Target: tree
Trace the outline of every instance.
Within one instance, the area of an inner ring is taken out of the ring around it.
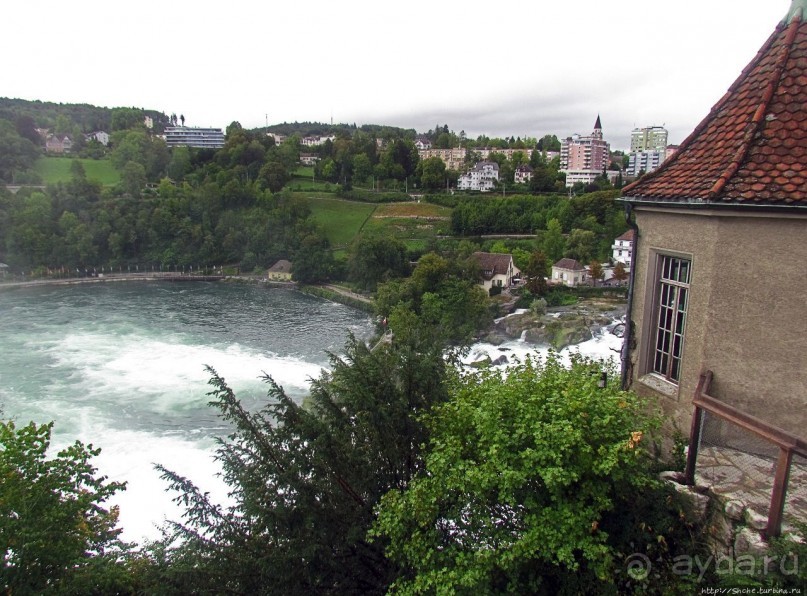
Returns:
[[[565,256],[575,259],[581,262],[588,262],[594,255],[596,240],[595,234],[591,230],[573,229],[567,240]]]
[[[589,265],[589,273],[592,279],[594,287],[596,286],[598,281],[602,280],[604,276],[604,270],[602,264],[596,260],[592,260]]]
[[[359,153],[353,157],[352,163],[353,167],[353,176],[360,182],[365,182],[372,174],[373,170],[373,166],[370,159],[366,153]]]
[[[643,450],[643,433],[654,427],[638,397],[620,390],[612,367],[605,367],[612,379],[603,390],[597,387],[603,364],[575,356],[568,370],[555,355],[550,355],[545,362],[529,359],[507,371],[506,376],[495,370],[463,375],[453,387],[450,401],[437,406],[427,422],[431,435],[424,471],[404,488],[389,492],[382,500],[371,535],[389,542],[385,553],[402,568],[393,590],[405,593],[439,593],[448,586],[462,593],[598,593],[612,589],[617,549],[608,541],[612,527],[620,525],[619,508],[652,482]]]
[[[113,108],[111,116],[111,130],[116,131],[131,129],[143,124],[145,115],[143,109],[133,108]]]
[[[351,249],[349,265],[349,278],[365,289],[374,290],[379,282],[396,277],[401,277],[409,273],[409,267],[405,245],[395,237],[371,236],[361,236],[354,243]]]
[[[628,279],[628,274],[625,265],[621,261],[617,261],[616,265],[614,267],[613,276],[615,280],[621,283]]]
[[[286,168],[280,162],[271,161],[266,163],[260,171],[260,177],[270,191],[274,193],[279,192],[286,184],[289,180],[290,176]]]
[[[233,504],[226,509],[213,505],[188,479],[170,471],[163,472],[186,507],[185,524],[175,524],[176,534],[166,538],[167,565],[161,583],[177,592],[293,594],[325,593],[383,594],[398,570],[384,558],[382,544],[370,544],[365,537],[375,516],[374,509],[384,492],[405,487],[422,466],[420,451],[426,440],[421,416],[434,404],[445,400],[447,365],[441,344],[430,341],[427,331],[419,332],[416,320],[411,317],[397,329],[395,339],[373,350],[352,336],[342,357],[331,355],[331,371],[312,382],[306,408],[299,405],[268,377],[269,395],[263,410],[248,412],[222,378],[211,371],[212,404],[233,427],[232,435],[218,449],[225,479],[232,488]],[[175,536],[185,539],[178,547],[173,541]]]
[[[14,182],[16,174],[31,168],[40,155],[40,151],[36,145],[28,139],[21,137],[10,123],[4,120],[0,120],[0,180],[7,182]]]
[[[436,190],[444,187],[445,175],[446,169],[444,161],[438,157],[431,157],[419,162],[416,171],[420,178],[422,187],[431,190]]]
[[[124,483],[108,482],[106,478],[98,475],[90,460],[101,452],[78,441],[58,452],[53,459],[47,458],[53,423],[38,426],[33,423],[17,429],[13,422],[0,422],[0,550],[4,556],[0,569],[0,585],[7,593],[82,592],[75,587],[85,582],[98,585],[87,577],[105,573],[126,549],[116,538],[121,530],[116,528],[118,512],[116,507],[107,510],[102,505],[107,499],[125,487]]]
[[[186,174],[190,172],[192,167],[190,149],[187,147],[174,147],[171,152],[171,158],[166,169],[166,174],[173,180],[179,182],[183,180]]]
[[[145,186],[147,182],[145,167],[141,164],[134,161],[129,161],[125,165],[121,174],[121,185],[124,191],[137,198]]]
[[[303,238],[300,247],[295,253],[293,260],[292,276],[294,280],[303,283],[316,283],[329,280],[333,274],[335,266],[333,254],[329,249],[327,238],[318,234],[309,234]]]
[[[556,135],[551,135],[547,134],[538,141],[537,146],[538,151],[560,151],[561,147],[561,144]]]
[[[543,251],[553,263],[562,258],[565,248],[565,241],[563,237],[561,223],[556,219],[550,219],[547,223],[547,227],[542,239]]]
[[[526,287],[534,296],[540,296],[546,293],[546,279],[549,275],[549,270],[546,255],[540,251],[535,251],[530,254],[528,263],[523,272],[527,280]]]

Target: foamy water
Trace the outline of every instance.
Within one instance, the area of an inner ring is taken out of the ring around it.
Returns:
[[[38,288],[0,292],[0,404],[5,418],[13,418],[17,424],[54,422],[53,452],[78,439],[103,449],[93,463],[111,480],[127,482],[127,488],[106,504],[119,506],[123,539],[137,541],[159,537],[158,527],[166,519],[179,519],[182,510],[176,506],[154,466],[155,462],[192,480],[216,501],[226,504],[228,487],[218,478],[219,466],[214,460],[215,438],[231,432],[209,405],[209,375],[203,366],[210,365],[227,381],[247,408],[255,410],[266,403],[266,386],[261,379],[264,373],[272,376],[292,397],[301,398],[307,393],[309,379],[318,376],[327,362],[327,351],[341,351],[349,331],[364,337],[372,331],[369,317],[352,309],[285,289],[204,284],[116,284],[58,288]]]
[[[37,288],[0,292],[0,404],[5,418],[14,418],[18,424],[54,422],[53,450],[61,448],[77,439],[103,449],[93,462],[111,480],[127,482],[127,488],[106,504],[119,506],[123,539],[138,542],[159,537],[158,526],[168,519],[179,519],[183,509],[176,506],[154,466],[155,462],[189,478],[219,503],[227,503],[228,488],[219,477],[220,466],[214,461],[215,439],[231,432],[209,405],[209,376],[203,366],[210,365],[225,379],[248,409],[255,410],[266,404],[266,385],[260,380],[264,373],[271,375],[292,397],[300,399],[307,393],[309,378],[317,377],[328,362],[326,351],[341,351],[349,331],[364,338],[372,332],[369,317],[346,307],[284,289],[206,284],[114,284],[56,288]],[[548,350],[518,340],[499,345],[475,343],[465,360],[467,364],[488,356],[493,360],[504,354],[511,360],[535,353],[545,356]],[[597,358],[617,359],[622,340],[606,331],[591,340],[561,351],[563,358],[574,351]]]
[[[487,357],[494,361],[504,354],[511,363],[515,358],[522,361],[529,355],[544,358],[548,355],[550,348],[546,346],[537,346],[529,342],[520,339],[505,342],[498,346],[485,342],[481,342],[473,345],[468,354],[462,361],[467,364],[480,361]],[[619,365],[619,355],[622,345],[622,339],[613,334],[607,329],[601,329],[595,333],[593,338],[585,342],[567,347],[557,353],[563,362],[569,365],[571,353],[579,353],[584,356],[600,360],[612,361],[615,365]]]

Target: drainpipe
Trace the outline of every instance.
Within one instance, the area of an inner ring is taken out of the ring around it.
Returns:
[[[634,292],[636,265],[638,260],[639,230],[637,225],[632,218],[633,204],[625,202],[625,216],[627,225],[634,231],[634,238],[632,250],[631,266],[630,270],[627,300],[625,327],[623,335],[623,344],[621,354],[621,386],[623,390],[628,390],[630,383],[629,373],[630,369],[631,344],[633,343],[633,332],[632,309]]]

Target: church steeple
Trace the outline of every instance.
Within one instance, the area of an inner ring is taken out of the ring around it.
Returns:
[[[594,129],[592,137],[594,138],[601,139],[603,138],[602,127],[599,113],[594,126]]]

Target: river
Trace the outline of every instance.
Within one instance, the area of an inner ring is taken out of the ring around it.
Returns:
[[[349,331],[361,338],[370,338],[373,323],[366,313],[290,289],[258,285],[196,282],[177,283],[140,281],[5,289],[0,292],[0,406],[3,418],[13,418],[17,424],[55,422],[52,447],[57,450],[77,439],[103,449],[93,463],[111,480],[127,482],[127,488],[106,504],[119,506],[123,539],[138,542],[159,537],[158,527],[166,519],[179,519],[181,513],[153,466],[156,462],[190,479],[217,502],[227,503],[227,488],[218,477],[219,467],[213,458],[217,439],[230,431],[209,406],[207,364],[218,370],[249,410],[265,404],[266,385],[259,379],[265,371],[293,397],[300,400],[307,394],[309,378],[318,376],[328,364],[327,352],[341,352]],[[548,351],[515,339],[500,346],[481,343],[473,345],[465,362],[505,355],[511,360],[537,352],[543,355]],[[615,357],[622,340],[605,332],[571,349],[593,357]],[[569,348],[560,353],[568,358]]]
[[[187,477],[220,502],[226,502],[227,489],[217,476],[219,468],[213,458],[216,437],[226,435],[229,429],[209,406],[207,364],[216,369],[250,410],[265,403],[266,387],[259,377],[268,372],[293,397],[301,399],[307,392],[309,378],[318,376],[328,362],[327,351],[341,352],[349,331],[364,339],[372,334],[372,322],[368,314],[286,288],[218,283],[121,282],[115,283],[7,289],[0,292],[0,405],[5,419],[13,419],[19,425],[55,421],[52,448],[59,449],[77,439],[103,449],[93,463],[111,480],[127,481],[127,490],[116,495],[108,505],[119,505],[123,539],[135,541],[159,537],[157,526],[167,518],[178,519],[180,512],[152,464],[159,463]]]

